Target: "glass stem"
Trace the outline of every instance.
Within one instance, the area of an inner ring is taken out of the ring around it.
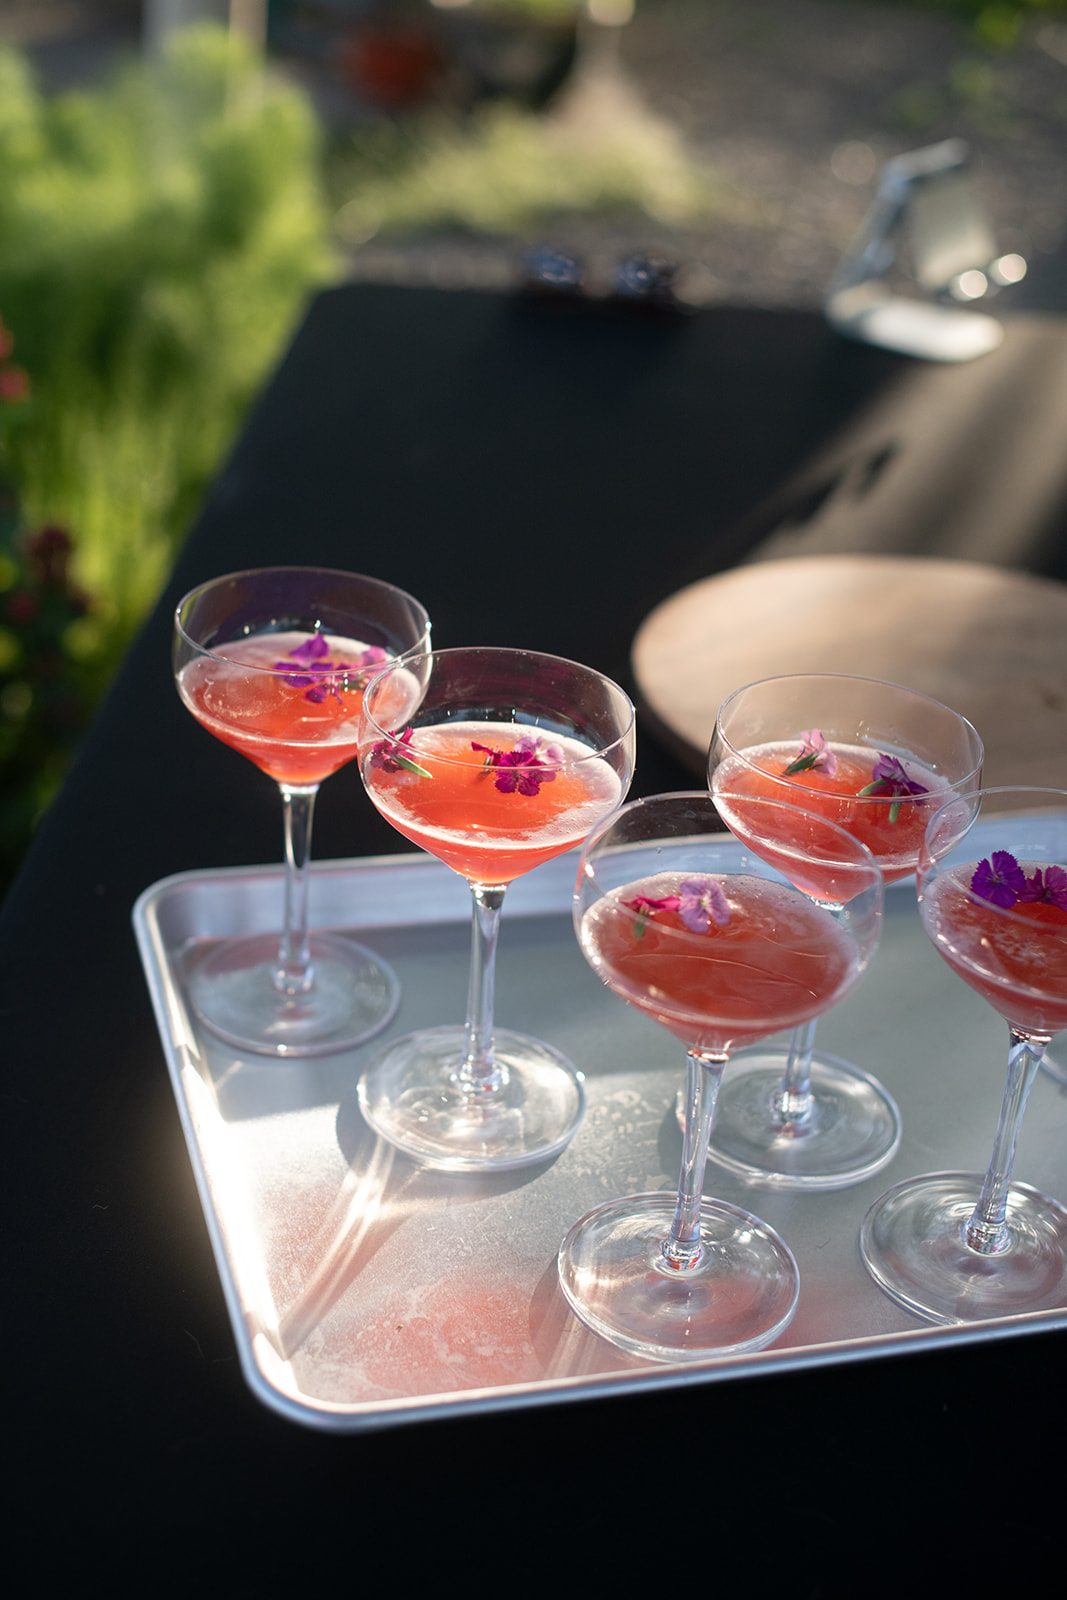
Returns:
[[[687,1058],[686,1108],[683,1138],[683,1152],[675,1212],[670,1232],[661,1247],[663,1260],[672,1270],[685,1271],[698,1265],[704,1254],[700,1233],[700,1209],[708,1146],[718,1092],[727,1058],[705,1057],[689,1051]]]
[[[976,1208],[962,1229],[964,1241],[972,1250],[984,1255],[999,1253],[1010,1245],[1010,1230],[1006,1220],[1007,1205],[1017,1140],[1029,1094],[1047,1043],[1045,1039],[1030,1040],[1011,1029],[1007,1081],[990,1162]]]
[[[772,1120],[775,1126],[784,1131],[808,1121],[811,1117],[814,1101],[810,1086],[811,1067],[818,1017],[793,1029],[790,1039],[787,1060],[782,1079],[772,1098]]]
[[[283,929],[276,966],[272,974],[273,986],[278,993],[290,999],[308,993],[314,982],[308,939],[308,889],[310,850],[314,807],[318,786],[298,787],[279,785],[283,799],[285,848],[285,889]]]
[[[470,973],[466,1022],[464,1060],[453,1080],[458,1088],[470,1098],[496,1093],[505,1081],[505,1075],[495,1064],[493,1038],[495,960],[500,918],[506,888],[472,885],[473,913]]]

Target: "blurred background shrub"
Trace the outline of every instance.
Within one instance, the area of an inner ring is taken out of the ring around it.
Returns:
[[[0,887],[13,872],[34,822],[55,792],[100,693],[167,574],[175,548],[250,399],[286,342],[309,289],[331,273],[329,220],[321,193],[320,128],[302,92],[268,78],[254,50],[217,27],[179,32],[160,60],[131,62],[103,86],[44,97],[19,54],[0,51],[0,541]]]

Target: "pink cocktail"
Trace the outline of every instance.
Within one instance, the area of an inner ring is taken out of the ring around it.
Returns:
[[[578,932],[588,960],[616,992],[684,1042],[690,1050],[728,1054],[773,1032],[799,1024],[834,1006],[855,983],[859,958],[855,945],[831,914],[784,884],[739,873],[717,878],[728,916],[712,935],[688,928],[678,907],[686,880],[680,873],[661,874],[616,889],[594,903],[583,918]],[[633,908],[644,903],[656,908],[646,914]]]
[[[712,794],[723,797],[720,808],[734,833],[758,843],[764,851],[773,848],[775,840],[760,839],[745,801],[748,796],[777,800],[833,822],[861,841],[877,860],[888,885],[914,873],[928,819],[950,790],[948,780],[909,751],[893,755],[829,740],[819,730],[826,747],[817,755],[817,764],[796,770],[807,747],[803,739],[746,747],[717,765],[712,781]],[[798,820],[781,838],[794,856],[803,850],[808,825]],[[835,895],[834,884],[823,875],[812,875],[804,889],[832,901]]]
[[[288,631],[255,635],[226,643],[224,654],[196,655],[183,666],[177,677],[178,692],[189,710],[210,733],[251,760],[278,783],[299,786],[317,785],[356,756],[363,686],[390,660],[386,650],[362,642],[320,633]]]
[[[795,1261],[778,1234],[749,1212],[702,1195],[706,1152],[724,1067],[735,1047],[814,1016],[850,991],[875,951],[881,923],[884,882],[867,848],[833,825],[820,820],[825,846],[849,872],[851,896],[835,909],[823,908],[787,882],[742,843],[724,834],[709,795],[681,793],[631,802],[599,826],[582,848],[573,913],[578,940],[593,969],[616,994],[684,1042],[688,1055],[683,1148],[678,1192],[634,1195],[599,1205],[573,1226],[559,1249],[560,1286],[577,1315],[598,1333],[626,1350],[659,1360],[691,1361],[763,1348],[783,1331],[793,1314],[799,1286]],[[782,809],[778,801],[749,800],[756,812]],[[782,828],[787,819],[766,817],[763,825]]]
[[[1037,886],[1040,897],[1001,906],[975,892],[972,885],[977,877],[981,881],[983,862],[968,861],[938,876],[923,894],[920,911],[924,927],[939,953],[959,976],[986,999],[1008,1023],[1036,1035],[1049,1036],[1067,1027],[1067,876],[1061,867],[1061,892],[1057,895],[1057,877],[1045,896],[1046,863],[1024,859],[1013,864],[1026,885]]]
[[[1067,1026],[1067,791],[1003,788],[959,796],[945,804],[928,823],[917,875],[921,920],[936,950],[953,970],[1009,1023],[1009,1053],[1007,1082],[987,1173],[951,1171],[931,1173],[898,1183],[871,1206],[861,1229],[861,1254],[873,1278],[890,1296],[923,1318],[946,1325],[1067,1307],[1067,1206],[1027,1185],[1011,1181],[1016,1144],[1029,1094],[1050,1035]]]
[[[609,761],[594,754],[587,745],[562,736],[538,739],[524,726],[495,722],[453,722],[418,727],[400,749],[371,750],[363,764],[364,779],[376,806],[397,830],[473,883],[506,884],[582,841],[604,814],[619,804],[623,793],[620,777]],[[514,781],[500,787],[500,774],[514,774]]]
[[[224,575],[189,592],[176,607],[172,666],[177,690],[187,709],[209,733],[248,759],[278,784],[282,797],[286,844],[281,935],[253,935],[193,944],[185,953],[185,977],[193,1006],[202,1021],[235,1048],[282,1056],[330,1054],[356,1045],[386,1025],[398,1005],[399,985],[389,965],[345,933],[309,931],[308,900],[311,828],[319,784],[356,756],[364,687],[385,664],[429,645],[429,622],[424,607],[403,591],[374,578],[326,569],[285,566]]]
[[[452,1170],[509,1169],[546,1159],[566,1146],[585,1113],[584,1075],[548,1043],[495,1028],[493,1006],[495,949],[506,888],[513,880],[576,845],[623,799],[634,767],[634,711],[628,697],[610,679],[583,665],[528,651],[474,647],[425,654],[377,676],[364,694],[359,767],[370,799],[398,831],[447,865],[470,885],[473,907],[471,976],[465,1025],[418,1029],[392,1042],[363,1074],[359,1091],[364,1117],[382,1137],[429,1165]]]
[[[840,828],[868,848],[889,884],[914,873],[928,820],[949,795],[978,783],[983,751],[975,729],[954,710],[906,686],[846,675],[806,674],[760,680],[733,693],[721,705],[708,756],[709,786],[718,810],[731,831],[812,898],[830,906],[850,897],[848,871],[823,844],[827,826]],[[711,1155],[743,1178],[785,1188],[835,1188],[860,1181],[884,1167],[900,1145],[900,1114],[890,1091],[861,1067],[815,1050],[815,1018],[793,1032],[788,1048],[763,1047],[736,1061],[724,1083]],[[758,801],[780,800],[778,811],[760,811]]]

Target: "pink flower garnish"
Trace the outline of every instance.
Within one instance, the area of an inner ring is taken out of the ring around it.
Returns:
[[[564,763],[564,753],[560,744],[523,734],[511,750],[504,750],[472,741],[471,748],[486,755],[484,770],[497,769],[495,787],[502,793],[518,792],[528,796],[537,795],[542,783],[554,781],[558,770]]]
[[[639,915],[646,916],[657,910],[677,911],[680,903],[680,897],[675,895],[658,898],[654,898],[640,895],[623,902],[626,907],[633,910]]]
[[[800,734],[801,748],[800,753],[784,770],[783,775],[788,776],[809,770],[819,770],[832,777],[837,771],[837,757],[827,743],[820,729],[814,728]]]
[[[623,906],[635,912],[634,937],[638,939],[642,938],[653,913],[658,910],[673,912],[679,910],[680,896],[668,896],[657,899],[645,896],[636,896],[632,899],[622,902]]]
[[[377,742],[372,746],[370,765],[391,774],[403,770],[425,778],[432,778],[433,774],[415,762],[407,752],[413,735],[413,729],[409,726],[398,737]]]
[[[286,673],[284,681],[290,686],[306,688],[305,698],[314,703],[322,703],[330,693],[342,705],[341,691],[350,691],[361,687],[376,668],[389,660],[386,651],[378,647],[369,647],[362,651],[354,663],[331,660],[329,652],[329,645],[321,633],[315,633],[288,653],[290,658],[273,663],[274,670]],[[303,670],[298,672],[291,671],[293,663]]]
[[[713,879],[700,877],[684,881],[679,894],[656,898],[640,895],[623,902],[624,906],[636,913],[635,937],[641,938],[653,913],[660,910],[676,913],[688,930],[697,933],[706,933],[713,923],[720,928],[729,922],[730,910],[727,898],[720,885]]]

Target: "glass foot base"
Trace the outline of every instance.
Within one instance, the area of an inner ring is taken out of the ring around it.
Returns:
[[[983,1182],[982,1174],[950,1172],[915,1177],[894,1186],[873,1203],[861,1227],[860,1249],[866,1268],[882,1290],[916,1315],[939,1324],[952,1325],[1067,1306],[1067,1208],[1024,1183],[1011,1185],[1007,1215],[1011,1238],[1004,1251],[983,1256],[966,1245],[961,1234],[978,1201]]]
[[[570,1142],[585,1113],[585,1094],[583,1078],[565,1057],[539,1041],[501,1030],[494,1035],[494,1060],[504,1080],[498,1088],[477,1100],[457,1086],[455,1078],[464,1056],[465,1030],[460,1026],[422,1030],[393,1041],[366,1072],[359,1084],[360,1109],[369,1125],[387,1141],[430,1167],[447,1170],[503,1170],[529,1165],[554,1156]]]
[[[594,1209],[572,1227],[559,1250],[558,1267],[561,1288],[573,1311],[589,1328],[622,1349],[660,1362],[683,1363],[760,1350],[782,1333],[794,1315],[799,1287],[798,1269],[790,1250],[773,1230],[746,1211],[712,1198],[702,1200],[700,1222],[703,1257],[685,1272],[668,1267],[660,1249],[674,1218],[676,1195],[655,1193],[617,1199]]]
[[[895,1155],[901,1136],[900,1113],[892,1097],[878,1081],[860,1069],[833,1056],[817,1053],[812,1057],[811,1084],[814,1102],[807,1118],[784,1129],[772,1120],[772,1099],[780,1087],[786,1061],[784,1053],[757,1048],[738,1052],[726,1068],[718,1097],[708,1153],[713,1162],[748,1181],[780,1189],[835,1189],[857,1183],[880,1171]],[[684,1124],[684,1105],[679,1107],[679,1121]]]
[[[398,1009],[400,984],[392,968],[369,950],[341,934],[313,934],[310,945],[315,981],[307,994],[288,1000],[278,994],[271,981],[279,950],[277,934],[192,945],[184,955],[184,974],[191,1003],[199,1020],[221,1039],[241,1051],[284,1058],[328,1055],[356,1047],[386,1027]]]

